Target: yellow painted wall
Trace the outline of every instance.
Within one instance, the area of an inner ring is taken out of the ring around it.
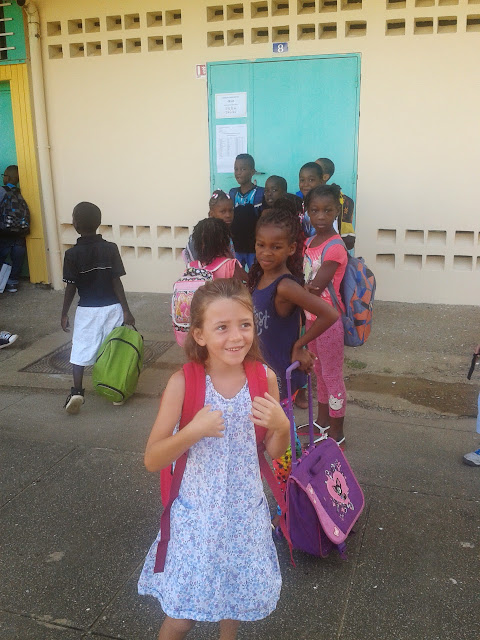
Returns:
[[[388,0],[338,1],[336,8],[324,0],[315,0],[312,13],[309,4],[299,1],[233,2],[126,0],[106,4],[91,0],[68,3],[57,0],[39,0],[49,127],[56,202],[64,249],[76,241],[71,224],[71,208],[80,200],[92,200],[103,209],[105,236],[118,242],[126,267],[125,289],[141,291],[167,291],[183,269],[179,255],[185,240],[181,227],[189,227],[206,214],[209,195],[209,155],[206,81],[195,79],[195,65],[209,61],[271,57],[275,28],[289,26],[289,56],[360,52],[361,74],[357,209],[357,253],[364,256],[378,279],[379,299],[424,302],[473,303],[480,273],[480,225],[476,189],[480,158],[480,128],[478,123],[480,47],[480,3],[466,0],[407,0],[393,3]],[[268,43],[253,43],[255,29],[268,27]],[[244,44],[229,44],[232,31],[244,30]],[[211,46],[211,32],[224,32],[225,40],[221,46]],[[174,37],[182,37],[181,50],[168,48]],[[333,32],[324,30],[324,25],[336,25],[336,37],[323,37]],[[164,42],[163,50],[149,50],[160,37]],[[302,30],[313,25],[316,30],[312,39]],[[239,19],[232,9],[241,5],[244,11]],[[218,8],[224,9],[219,20],[211,20]],[[153,18],[156,13],[163,15],[160,26]],[[257,10],[266,4],[269,14]],[[180,10],[181,20],[172,18]]]
[[[38,175],[30,101],[28,76],[26,64],[13,64],[11,65],[0,65],[0,81],[8,81],[10,86],[15,140],[22,194],[27,202],[31,213],[31,231],[27,239],[27,246],[30,280],[35,283],[48,282],[43,225],[41,210],[41,203],[38,182]]]

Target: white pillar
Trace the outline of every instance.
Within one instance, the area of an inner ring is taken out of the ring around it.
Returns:
[[[28,18],[28,34],[30,49],[30,58],[35,129],[38,157],[41,191],[43,204],[46,236],[47,256],[50,281],[55,289],[63,289],[62,274],[62,266],[53,187],[45,99],[41,44],[39,11],[35,4],[29,0],[17,0],[17,4],[22,7]]]

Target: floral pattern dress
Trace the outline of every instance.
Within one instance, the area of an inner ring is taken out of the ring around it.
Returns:
[[[205,404],[211,404],[214,410],[222,410],[226,429],[223,438],[204,437],[190,449],[187,464],[178,496],[171,507],[171,535],[163,573],[153,573],[155,558],[159,535],[148,553],[138,584],[139,594],[157,597],[166,615],[173,618],[212,622],[227,619],[246,621],[258,620],[268,616],[275,608],[281,591],[281,577],[276,550],[272,539],[269,510],[263,489],[259,468],[254,427],[248,417],[251,410],[251,400],[247,384],[230,400],[218,394],[207,374]]]

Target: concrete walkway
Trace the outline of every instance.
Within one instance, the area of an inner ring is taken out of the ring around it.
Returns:
[[[163,615],[155,601],[136,596],[136,583],[144,557],[159,525],[158,475],[146,473],[142,464],[143,449],[158,407],[159,395],[168,377],[181,361],[181,352],[175,344],[142,374],[138,394],[122,407],[114,407],[90,393],[79,416],[69,416],[61,409],[71,381],[67,375],[20,372],[25,367],[68,341],[69,336],[58,330],[62,294],[25,285],[19,293],[0,296],[1,327],[21,334],[16,344],[0,351],[0,640],[77,640],[85,638],[155,639]],[[348,562],[332,555],[326,561],[295,553],[297,568],[291,567],[284,543],[277,543],[284,584],[277,612],[262,622],[243,625],[240,639],[391,640],[476,640],[480,635],[480,562],[480,471],[460,464],[463,453],[474,448],[474,419],[435,415],[416,406],[402,406],[402,413],[350,404],[348,412],[346,453],[366,495],[366,508],[348,544]],[[356,352],[371,372],[380,373],[388,361],[430,363],[438,368],[434,376],[464,378],[465,361],[477,339],[478,310],[410,305],[407,316],[420,342],[409,347],[410,334],[399,337],[399,327],[405,327],[405,306],[379,302],[374,333],[362,352]],[[140,330],[146,339],[172,341],[167,295],[135,294],[128,296]],[[215,626],[201,623],[191,635],[192,639],[215,638]],[[459,331],[446,326],[451,320],[463,328]],[[445,353],[452,364],[443,370]]]

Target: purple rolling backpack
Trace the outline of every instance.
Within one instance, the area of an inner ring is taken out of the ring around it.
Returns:
[[[332,438],[326,438],[314,445],[311,375],[308,376],[309,414],[309,445],[298,460],[296,456],[294,422],[291,389],[291,372],[300,365],[297,361],[287,369],[288,411],[291,427],[292,469],[287,481],[286,496],[286,523],[293,547],[316,556],[326,557],[333,549],[337,549],[342,557],[346,557],[346,539],[364,508],[364,496],[352,470],[339,446]]]

